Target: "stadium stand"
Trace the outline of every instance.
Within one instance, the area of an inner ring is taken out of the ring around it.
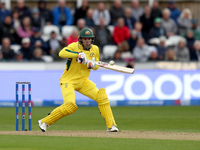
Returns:
[[[114,57],[115,52],[116,52],[118,47],[116,46],[118,45],[105,45],[103,48],[103,58],[106,59],[113,59]]]
[[[113,25],[109,25],[108,28],[111,34],[112,35],[113,35],[114,27]]]
[[[61,36],[58,26],[54,25],[45,25],[43,29],[42,35],[42,39],[45,41],[47,41],[50,37],[51,32],[54,31],[57,35],[57,39],[61,40],[62,37]]]
[[[62,27],[62,36],[68,38],[66,37],[70,37],[69,36],[72,32],[75,28],[76,30],[76,26],[68,26],[66,25]]]

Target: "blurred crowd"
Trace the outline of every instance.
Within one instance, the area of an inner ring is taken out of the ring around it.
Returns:
[[[60,50],[71,43],[78,41],[78,36],[81,29],[88,27],[92,29],[95,35],[95,44],[99,46],[101,55],[101,59],[111,59],[123,61],[126,61],[128,67],[133,67],[135,60],[136,62],[159,61],[179,61],[183,62],[196,61],[200,61],[200,28],[198,25],[198,20],[193,18],[191,10],[187,8],[180,10],[176,7],[176,3],[173,1],[169,1],[165,8],[161,9],[158,1],[154,1],[152,6],[147,5],[142,8],[138,0],[131,0],[129,7],[124,7],[122,0],[115,0],[109,9],[106,8],[104,3],[99,2],[95,8],[96,9],[91,8],[89,2],[86,0],[82,0],[82,4],[80,8],[69,9],[65,0],[58,0],[57,5],[52,10],[48,9],[48,3],[44,0],[39,0],[37,7],[30,8],[25,4],[23,0],[18,0],[12,10],[6,9],[4,0],[1,0],[0,7],[0,61],[58,61],[62,60],[58,55]],[[59,30],[48,30],[50,36],[46,38],[44,36],[44,29],[49,26],[56,26]],[[66,28],[70,28],[70,34],[68,35],[62,34],[64,26]],[[109,46],[113,46],[114,50],[110,51],[104,47]],[[110,57],[106,57],[108,53]],[[69,27],[74,27],[73,30]]]

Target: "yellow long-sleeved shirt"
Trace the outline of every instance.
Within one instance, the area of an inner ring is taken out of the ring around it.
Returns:
[[[78,52],[83,52],[86,54],[87,60],[92,60],[93,57],[95,57],[95,61],[99,61],[99,50],[97,46],[96,45],[92,45],[90,50],[83,50],[83,47],[78,43],[80,42],[76,42],[71,44],[66,47],[65,47],[59,52],[59,56],[63,58],[67,58],[67,61],[65,69],[60,79],[60,83],[67,83],[71,81],[71,82],[80,80],[84,78],[88,78],[90,74],[90,69],[87,69],[87,65],[85,64],[80,64],[76,61],[77,55],[78,57]],[[98,68],[97,64],[94,69],[95,70],[99,69]]]

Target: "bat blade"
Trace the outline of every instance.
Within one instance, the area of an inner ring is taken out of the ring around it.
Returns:
[[[101,66],[99,67],[106,68],[107,69],[116,71],[126,73],[133,74],[134,73],[134,69],[133,68],[129,68],[117,65],[110,65],[109,63],[101,62],[103,61],[99,61],[95,63],[97,64],[95,65]]]

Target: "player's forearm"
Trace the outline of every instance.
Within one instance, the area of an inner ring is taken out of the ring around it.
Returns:
[[[62,49],[59,53],[59,57],[64,58],[76,58],[78,56],[78,52],[71,51],[67,49]]]
[[[95,61],[99,61],[99,53],[97,53],[97,55],[95,59]],[[97,70],[99,67],[100,66],[96,65],[95,66],[93,69],[93,70]]]
[[[94,69],[93,67],[93,70],[96,70],[100,67],[97,65],[96,64]]]

